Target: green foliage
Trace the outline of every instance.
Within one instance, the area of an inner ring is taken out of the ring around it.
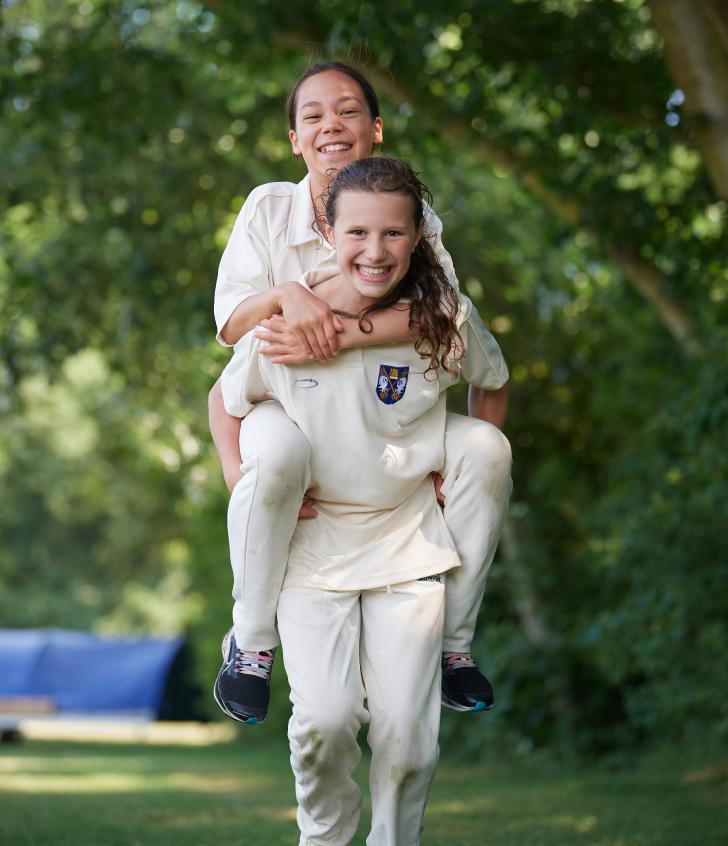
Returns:
[[[728,729],[723,702],[728,678],[721,655],[728,632],[725,610],[728,567],[722,535],[728,520],[723,484],[728,470],[728,378],[722,363],[716,358],[704,364],[700,373],[679,372],[671,384],[675,392],[635,436],[632,446],[621,455],[609,477],[609,491],[593,514],[598,569],[603,578],[607,602],[595,610],[594,621],[580,633],[606,678],[626,689],[625,704],[634,723],[647,733],[698,733],[706,716],[724,737]]]
[[[274,3],[83,0],[47,3],[6,0],[0,37],[0,192],[4,209],[0,247],[0,416],[0,613],[4,625],[59,625],[111,630],[186,631],[193,642],[204,689],[214,676],[231,603],[225,532],[225,494],[206,431],[206,393],[226,359],[212,340],[211,304],[216,265],[238,209],[254,184],[301,175],[290,155],[282,104],[288,87],[312,55],[367,59],[382,91],[387,152],[412,159],[432,189],[463,289],[476,301],[512,363],[512,407],[507,432],[514,446],[516,487],[507,541],[493,570],[476,651],[496,680],[498,703],[482,734],[447,716],[444,740],[479,755],[494,732],[527,747],[552,743],[599,751],[665,735],[725,732],[725,561],[726,392],[725,353],[728,289],[724,202],[716,199],[677,103],[648,10],[642,1],[502,0],[387,4],[291,0],[283,21]],[[658,273],[657,292],[690,317],[706,352],[690,359],[665,328],[659,309],[643,298],[621,255],[639,256]],[[273,724],[282,727],[287,711],[284,680],[278,671]]]

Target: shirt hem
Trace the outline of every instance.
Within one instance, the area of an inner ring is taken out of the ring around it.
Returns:
[[[385,578],[381,576],[370,579],[363,579],[345,583],[340,583],[320,577],[316,573],[288,575],[284,577],[282,588],[316,588],[324,590],[346,592],[381,588],[415,580],[428,576],[437,575],[461,566],[460,560],[456,553],[451,552],[427,565],[419,565],[401,572],[391,573]]]

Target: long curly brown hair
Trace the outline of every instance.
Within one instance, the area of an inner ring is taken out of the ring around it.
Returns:
[[[402,299],[409,300],[409,328],[416,333],[414,347],[421,357],[430,361],[425,373],[442,368],[450,370],[452,355],[462,353],[462,339],[458,331],[456,320],[459,308],[457,292],[446,276],[427,237],[423,235],[419,240],[411,257],[409,269],[392,292],[357,315],[361,330],[368,333],[372,327],[367,315],[389,308]],[[409,197],[412,201],[415,229],[418,231],[424,219],[426,203],[431,204],[431,193],[419,179],[408,163],[398,159],[376,156],[355,161],[339,170],[329,186],[325,198],[325,210],[328,223],[333,227],[336,219],[338,198],[345,192],[396,193]]]

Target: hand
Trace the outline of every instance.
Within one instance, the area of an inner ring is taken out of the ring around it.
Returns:
[[[442,492],[443,478],[439,472],[434,471],[430,473],[435,490],[437,502],[440,506],[444,506],[446,497]]]
[[[254,332],[254,336],[263,340],[267,343],[259,349],[261,353],[271,357],[271,363],[293,365],[304,364],[310,361],[313,357],[310,346],[305,340],[302,344],[299,335],[294,332],[284,318],[278,314],[270,318],[262,320]]]
[[[329,305],[298,283],[285,283],[276,287],[281,312],[297,342],[297,354],[302,349],[308,349],[308,360],[316,358],[321,363],[328,361],[337,354],[339,347],[337,333],[344,331],[342,321],[334,314]]]
[[[223,467],[224,480],[229,492],[232,493],[235,486],[244,475],[240,468],[240,463],[227,467]]]
[[[306,496],[299,511],[298,520],[309,519],[317,518],[317,512],[314,507],[316,502],[313,498]]]

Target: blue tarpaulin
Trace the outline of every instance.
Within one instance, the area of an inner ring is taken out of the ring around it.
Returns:
[[[0,630],[0,697],[38,697],[52,701],[59,713],[109,714],[118,713],[136,713],[157,716],[171,664],[182,644],[179,638],[162,639],[121,637],[101,637],[87,633],[56,630]]]

